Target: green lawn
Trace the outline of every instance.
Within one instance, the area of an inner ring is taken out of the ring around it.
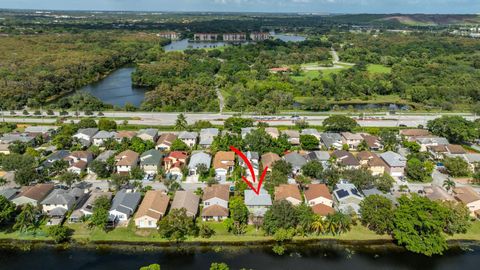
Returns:
[[[107,232],[97,229],[88,229],[85,224],[67,224],[66,226],[74,230],[73,239],[82,242],[108,241],[115,242],[115,241],[122,242],[168,243],[168,240],[160,238],[156,230],[152,229],[136,229],[132,223],[127,227],[117,228],[111,231]],[[248,226],[245,234],[240,236],[229,234],[223,224],[218,222],[208,222],[207,224],[215,230],[216,234],[210,238],[192,237],[187,238],[185,242],[242,242],[271,241],[274,239],[270,236],[266,236],[261,229],[257,230],[252,226]],[[356,241],[391,240],[392,238],[388,235],[378,235],[361,225],[356,225],[348,232],[344,234],[336,236],[330,234],[324,235],[312,235],[305,237],[298,236],[293,239],[298,241],[307,240],[333,240]],[[45,233],[46,227],[42,226],[36,233],[0,232],[0,239],[28,240],[51,240]],[[459,240],[480,241],[480,222],[473,222],[469,231],[465,234],[459,234],[447,237],[448,240]]]
[[[390,74],[392,69],[389,67],[382,65],[375,64],[371,64],[367,66],[367,71],[372,74]]]

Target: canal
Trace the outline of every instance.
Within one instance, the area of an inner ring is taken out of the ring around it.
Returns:
[[[47,269],[51,270],[62,269],[74,270],[79,269],[138,269],[139,267],[155,263],[160,264],[162,270],[169,269],[181,270],[186,269],[209,269],[211,262],[223,262],[228,264],[231,269],[291,269],[298,270],[321,269],[338,270],[407,269],[456,269],[469,270],[477,269],[480,262],[480,250],[479,246],[466,249],[454,248],[442,256],[429,257],[412,254],[391,246],[359,247],[340,246],[336,244],[319,245],[297,248],[289,248],[285,255],[279,256],[273,253],[270,247],[259,248],[249,247],[242,247],[217,249],[191,248],[148,248],[148,246],[140,246],[136,248],[129,247],[125,249],[87,248],[71,248],[64,250],[52,248],[35,248],[25,251],[9,248],[0,248],[0,269]]]

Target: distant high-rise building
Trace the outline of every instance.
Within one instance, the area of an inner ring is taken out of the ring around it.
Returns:
[[[266,32],[253,32],[251,33],[250,34],[250,39],[253,41],[262,41],[270,39],[271,36],[270,33]]]
[[[227,34],[223,34],[223,41],[228,42],[237,42],[246,41],[246,34],[244,33],[225,33]]]
[[[163,31],[165,32],[161,32],[157,34],[158,37],[172,40],[175,40],[179,39],[179,34],[177,32],[169,31]]]
[[[197,41],[216,41],[218,38],[218,34],[212,33],[196,33],[194,36],[194,40]]]

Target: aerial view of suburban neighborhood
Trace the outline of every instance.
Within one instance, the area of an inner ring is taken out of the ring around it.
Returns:
[[[110,1],[0,0],[0,269],[208,269],[213,270],[256,269],[477,269],[480,259],[480,14],[480,3],[476,0],[397,1],[393,0],[334,1],[330,0],[248,0]]]

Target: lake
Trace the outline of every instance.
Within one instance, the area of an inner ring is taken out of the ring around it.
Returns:
[[[39,247],[26,251],[8,248],[0,248],[0,259],[1,269],[45,269],[54,270],[67,269],[71,270],[82,269],[137,269],[141,266],[157,263],[161,265],[161,270],[176,269],[174,270],[191,269],[208,270],[211,262],[225,262],[233,269],[300,269],[305,270],[314,269],[345,270],[400,269],[460,269],[464,270],[477,269],[480,262],[480,247],[474,247],[467,251],[456,248],[448,252],[443,256],[428,257],[409,253],[397,248],[388,248],[383,245],[365,248],[354,248],[331,243],[306,247],[289,249],[285,256],[275,255],[269,247],[262,248],[246,247],[226,248],[221,251],[216,252],[211,249],[197,247],[180,249],[172,248],[152,249],[147,246],[131,247],[127,249],[81,248],[73,248],[62,250],[49,247]]]
[[[111,73],[103,79],[99,81],[86,86],[81,89],[93,95],[105,103],[122,107],[127,103],[131,103],[133,105],[138,107],[143,101],[146,90],[144,88],[132,87],[131,73],[136,69],[133,67],[123,67]]]

